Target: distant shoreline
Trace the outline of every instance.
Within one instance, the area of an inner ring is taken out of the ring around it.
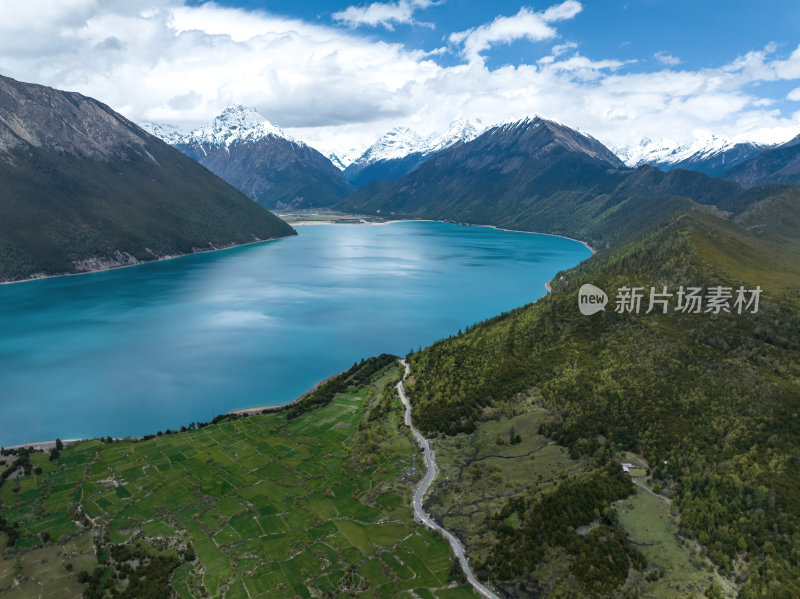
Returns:
[[[199,254],[224,251],[284,239],[292,235],[269,238],[261,240],[237,244],[226,247],[204,249],[189,253],[160,257],[149,261],[73,273],[64,273],[32,277],[11,281],[0,281],[0,285],[9,285],[51,279],[80,276],[143,266],[150,264],[183,258]],[[593,255],[597,252],[585,241],[556,234],[504,228],[487,224],[477,224],[431,219],[396,219],[377,222],[372,221],[348,222],[339,222],[330,220],[312,221],[286,221],[291,227],[315,225],[386,225],[404,222],[429,222],[460,225],[461,226],[490,228],[501,231],[533,234],[557,237],[580,243],[586,247]]]
[[[247,242],[224,247],[204,249],[183,254],[171,255],[155,258],[152,260],[132,264],[128,264],[73,273],[64,273],[31,277],[26,279],[22,279],[11,281],[1,281],[0,285],[10,285],[50,279],[69,277],[74,277],[144,266],[150,264],[185,258],[189,256],[214,252],[221,252],[247,246],[270,242],[294,236],[288,235],[286,236],[269,238],[261,240]]]
[[[418,219],[409,218],[405,219],[384,220],[379,222],[374,221],[346,222],[340,222],[332,220],[322,220],[318,221],[310,220],[287,220],[286,222],[292,226],[325,225],[332,225],[336,224],[347,225],[385,225],[404,222],[428,222],[459,225],[460,226],[489,228],[500,231],[521,233],[551,236],[574,241],[583,245],[594,255],[597,252],[586,241],[558,234],[505,228],[489,224],[478,224],[444,220],[428,219]]]

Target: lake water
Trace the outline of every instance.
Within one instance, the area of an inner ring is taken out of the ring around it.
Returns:
[[[111,271],[0,286],[0,445],[80,437],[141,435],[209,419],[233,409],[286,403],[322,379],[347,368],[356,360],[384,352],[402,354],[452,334],[473,323],[537,299],[545,293],[544,282],[591,255],[583,244],[559,237],[429,222],[407,222],[382,225],[314,225],[297,227],[300,236],[260,244]]]

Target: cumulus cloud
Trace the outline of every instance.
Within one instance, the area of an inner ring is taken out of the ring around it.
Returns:
[[[332,125],[402,117],[414,110],[407,93],[397,92],[422,83],[440,69],[420,52],[405,50],[401,45],[370,42],[339,30],[255,11],[226,8],[209,3],[199,6],[187,6],[175,0],[150,0],[149,8],[137,0],[120,0],[98,3],[93,0],[68,0],[71,10],[27,9],[28,3],[13,4],[0,21],[0,73],[97,97],[135,120],[192,124],[209,119],[231,102],[253,105],[283,127]],[[106,41],[111,37],[119,41],[111,46]]]
[[[667,66],[675,66],[680,65],[682,61],[678,58],[668,53],[663,51],[659,51],[654,54],[654,58],[659,62]]]
[[[418,24],[432,27],[431,23],[419,22],[415,21],[414,14],[417,10],[427,8],[433,4],[432,0],[400,0],[396,2],[385,3],[377,2],[361,6],[351,5],[341,11],[336,12],[331,16],[334,20],[352,27],[366,26],[373,27],[382,26],[392,31],[396,24]]]
[[[793,90],[787,95],[786,99],[792,101],[800,101],[800,87]]]
[[[522,7],[516,15],[510,17],[499,16],[490,23],[466,30],[453,33],[448,37],[451,43],[463,46],[462,53],[471,62],[483,62],[481,53],[489,49],[492,45],[512,42],[521,39],[527,39],[531,41],[539,41],[556,37],[558,32],[549,24],[557,21],[574,18],[582,9],[582,5],[575,0],[567,0],[562,3],[551,7],[542,12],[535,12],[526,7]]]
[[[181,0],[67,0],[27,0],[23,4],[0,0],[0,73],[22,80],[77,91],[97,98],[136,121],[169,122],[188,128],[208,121],[230,103],[252,105],[274,123],[323,150],[340,150],[369,144],[390,128],[404,124],[424,134],[443,130],[456,115],[480,118],[487,124],[539,114],[585,131],[611,146],[636,143],[643,137],[689,141],[698,132],[709,131],[726,136],[746,135],[762,141],[780,141],[795,136],[800,128],[800,111],[790,114],[770,97],[772,86],[759,86],[759,82],[800,80],[800,47],[786,51],[772,45],[733,58],[719,69],[646,71],[646,60],[633,72],[616,57],[583,56],[571,42],[558,43],[540,62],[489,68],[479,56],[493,45],[520,39],[559,40],[553,23],[578,15],[580,3],[568,0],[538,13],[528,8],[455,35],[465,60],[445,66],[436,61],[441,50],[426,52],[360,36],[352,30],[277,16],[266,12],[222,7],[213,3],[189,6]]]

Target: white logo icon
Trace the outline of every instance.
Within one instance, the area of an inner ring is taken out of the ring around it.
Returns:
[[[579,290],[578,301],[579,309],[582,314],[589,316],[604,310],[609,298],[602,289],[590,284],[583,284]]]

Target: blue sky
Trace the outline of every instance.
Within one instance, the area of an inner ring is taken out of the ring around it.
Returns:
[[[647,60],[657,52],[665,51],[681,58],[685,66],[692,69],[722,66],[737,55],[762,48],[772,41],[793,49],[800,41],[800,3],[783,0],[730,0],[595,0],[584,3],[580,17],[561,25],[558,32],[566,40],[578,43],[585,54],[594,58],[614,58]],[[431,50],[441,46],[447,33],[481,25],[500,15],[513,15],[523,6],[545,8],[549,3],[523,2],[500,0],[489,2],[449,0],[417,12],[418,21],[433,23],[435,29],[411,25],[395,25],[393,32],[381,27],[361,29],[361,33],[416,48]],[[331,16],[349,5],[364,6],[369,2],[329,2],[318,0],[298,2],[294,0],[242,1],[217,1],[221,5],[261,10],[328,24],[336,23]],[[497,64],[514,64],[544,55],[547,48],[521,42],[511,47],[498,47],[493,50],[492,63]],[[635,68],[647,68],[645,63]]]
[[[664,144],[688,143],[714,135],[726,138],[779,142],[800,132],[800,3],[783,1],[657,0],[568,0],[536,2],[445,0],[398,0],[359,2],[217,0],[216,4],[191,0],[71,0],[60,3],[37,0],[21,3],[0,0],[5,17],[0,23],[0,74],[96,96],[136,121],[172,122],[187,129],[208,120],[232,102],[253,105],[274,123],[320,148],[341,150],[364,146],[395,125],[409,126],[425,134],[443,130],[456,117],[480,118],[486,125],[538,114],[586,131],[612,147],[635,145],[644,137]]]
[[[681,58],[683,66],[693,69],[717,67],[727,63],[735,56],[762,48],[771,42],[793,49],[800,41],[800,3],[781,0],[742,1],[696,0],[596,0],[584,3],[580,17],[565,23],[558,28],[562,39],[577,43],[586,55],[596,58],[616,58],[645,61],[631,69],[646,69],[649,60],[656,52],[666,52]],[[360,33],[380,39],[430,51],[443,45],[447,34],[481,25],[500,15],[513,15],[523,6],[546,7],[548,3],[505,1],[482,2],[463,0],[449,0],[417,12],[417,20],[433,24],[435,28],[413,25],[394,25],[393,31],[382,27],[361,28]],[[266,11],[327,24],[337,24],[331,16],[352,3],[315,0],[300,2],[289,0],[261,1],[217,1],[221,5]],[[514,64],[544,56],[548,47],[524,42],[508,47],[499,46],[492,51],[492,64]],[[367,2],[355,2],[354,6],[366,6]]]

